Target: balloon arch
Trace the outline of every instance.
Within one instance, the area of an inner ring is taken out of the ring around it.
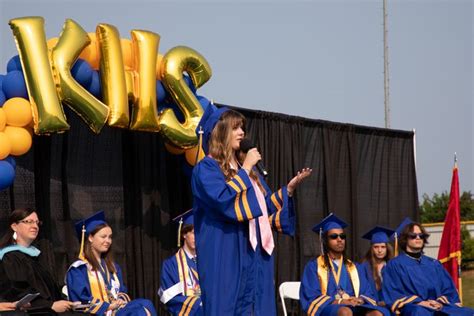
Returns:
[[[104,125],[119,128],[159,133],[165,138],[167,151],[174,154],[185,154],[187,163],[192,166],[204,156],[199,148],[195,130],[205,109],[210,103],[208,99],[197,94],[197,89],[206,83],[212,75],[211,67],[203,56],[191,48],[183,46],[174,47],[163,55],[158,53],[160,35],[145,30],[131,30],[131,39],[121,38],[116,27],[108,24],[98,24],[95,33],[88,33],[72,19],[66,19],[59,37],[46,40],[43,17],[20,17],[9,21],[19,54],[9,59],[6,75],[0,74],[0,190],[4,190],[13,184],[15,176],[15,157],[23,155],[32,147],[33,135],[46,135],[68,131],[69,127],[63,108],[67,104],[94,132],[99,134]]]

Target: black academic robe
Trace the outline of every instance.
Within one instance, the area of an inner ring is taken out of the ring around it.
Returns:
[[[5,254],[0,262],[0,296],[7,301],[15,302],[19,300],[27,294],[32,293],[40,293],[40,295],[31,302],[31,307],[28,311],[35,312],[43,312],[50,315],[55,313],[50,309],[54,301],[61,300],[61,292],[52,275],[46,267],[41,263],[39,259],[41,255],[34,257],[20,251],[12,251]]]

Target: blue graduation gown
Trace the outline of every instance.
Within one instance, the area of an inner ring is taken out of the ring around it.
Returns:
[[[450,276],[438,260],[422,255],[419,261],[402,252],[399,256],[391,260],[382,272],[384,281],[382,286],[383,290],[383,295],[388,306],[390,306],[392,312],[397,313],[401,312],[402,315],[474,315],[473,309],[458,306],[460,301],[458,294]],[[443,304],[443,309],[439,313],[415,304],[426,300],[436,300]]]
[[[169,312],[174,315],[187,315],[194,316],[203,315],[202,304],[200,294],[199,281],[196,264],[192,259],[188,257],[182,247],[176,254],[170,257],[163,262],[161,276],[161,286],[159,292],[161,300],[167,307]]]
[[[263,216],[250,178],[242,168],[232,179],[227,182],[217,162],[210,157],[206,157],[195,166],[193,171],[192,186],[194,201],[194,224],[198,257],[198,268],[202,293],[203,306],[205,315],[247,315],[253,312],[256,315],[276,315],[273,262],[273,256],[268,255],[261,247],[257,220],[257,251],[252,250],[249,240],[249,220]],[[266,201],[270,223],[275,230],[290,235],[294,234],[295,218],[291,198],[288,198],[285,187],[273,194],[268,188],[264,181],[260,179],[266,190]]]
[[[338,309],[343,306],[350,307],[356,314],[367,312],[373,310],[377,310],[385,315],[389,315],[388,310],[376,305],[375,295],[372,291],[364,274],[356,264],[352,264],[350,271],[343,265],[339,282],[339,287],[351,297],[359,297],[363,299],[365,303],[356,307],[340,304],[332,304],[336,299],[338,292],[338,286],[335,278],[332,272],[325,268],[323,257],[319,256],[316,260],[312,260],[306,264],[301,282],[300,293],[300,303],[302,308],[307,315],[316,316],[320,316],[337,315]]]
[[[375,280],[372,273],[372,269],[370,264],[368,261],[364,261],[364,262],[360,264],[360,269],[362,274],[363,272],[365,277],[366,278],[371,289],[372,293],[376,293],[376,298],[377,302],[384,302],[383,294],[382,293],[382,289],[377,290]],[[382,270],[384,269],[383,267]]]
[[[66,279],[69,301],[79,301],[83,303],[89,303],[92,305],[85,312],[96,315],[106,315],[107,310],[111,303],[109,297],[110,292],[116,299],[121,299],[128,302],[125,306],[119,309],[115,314],[119,316],[136,315],[146,315],[145,309],[149,311],[152,315],[157,315],[154,307],[151,301],[144,299],[139,299],[131,300],[127,294],[127,290],[123,281],[121,270],[118,264],[114,263],[117,273],[112,273],[107,271],[103,274],[99,271],[92,271],[90,266],[86,261],[78,260],[70,266],[67,273]],[[103,261],[101,266],[106,267]]]

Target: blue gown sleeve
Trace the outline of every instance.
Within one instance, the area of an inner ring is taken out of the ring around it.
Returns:
[[[170,313],[174,315],[200,315],[202,311],[202,305],[201,298],[197,296],[190,297],[182,295],[181,293],[166,301],[166,305]],[[163,293],[164,293],[173,286],[180,282],[177,267],[173,256],[163,262],[161,277],[161,282],[160,291],[162,298],[162,302],[164,297]]]
[[[269,218],[272,228],[280,233],[286,234],[294,237],[295,232],[296,220],[295,211],[293,205],[293,199],[287,195],[287,187],[285,186],[272,194],[269,188],[266,192],[269,192],[266,197]]]
[[[399,265],[396,261],[396,259],[392,259],[386,266],[382,271],[383,280],[382,287],[382,293],[386,304],[390,309],[391,313],[399,313],[404,306],[409,303],[414,304],[418,303],[422,301],[418,296],[409,294],[407,294],[411,292],[405,289],[405,284],[403,283],[403,279],[409,279],[405,276],[406,272],[398,268]]]
[[[121,268],[117,263],[114,263],[114,265],[116,269],[117,272],[116,273],[120,283],[120,287],[118,295],[118,299],[119,298],[127,302],[130,302],[131,300],[128,294],[128,290],[124,283],[123,278],[123,276]]]
[[[77,267],[72,266],[68,271],[66,277],[69,301],[79,301],[83,303],[89,303],[91,304],[90,308],[86,309],[85,312],[87,313],[99,315],[104,315],[111,304],[101,300],[99,297],[94,297],[92,296],[88,278],[87,270],[87,266],[84,264]]]
[[[308,315],[312,315],[319,316],[321,312],[327,305],[331,304],[335,300],[330,296],[322,294],[317,272],[317,263],[314,259],[306,264],[303,275],[300,288],[300,303],[303,310]]]
[[[443,304],[446,305],[461,303],[460,302],[459,296],[453,281],[449,274],[439,261],[435,260],[433,264],[434,264],[437,271],[438,280],[439,284],[440,291],[440,295],[436,300]]]
[[[212,212],[212,216],[219,219],[234,222],[244,222],[253,219],[262,215],[251,181],[245,170],[240,169],[236,175],[227,182],[217,162],[211,158],[207,157],[197,164],[193,172],[192,185],[193,193],[201,202],[205,204],[206,211]]]
[[[356,264],[359,277],[360,285],[360,291],[359,296],[368,304],[373,306],[377,306],[377,302],[376,295],[373,290],[371,286],[367,277],[366,271],[366,267],[367,266],[363,265]]]

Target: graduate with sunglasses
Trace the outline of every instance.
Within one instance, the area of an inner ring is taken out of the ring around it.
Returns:
[[[300,290],[300,303],[304,311],[310,316],[362,315],[389,315],[387,310],[377,305],[376,297],[363,273],[356,264],[350,261],[345,255],[346,243],[346,235],[343,229],[348,225],[332,213],[313,227],[313,231],[319,234],[321,245],[321,256],[307,263],[302,278]]]
[[[474,310],[461,306],[458,293],[450,276],[438,260],[423,255],[423,250],[428,240],[429,235],[421,224],[413,222],[406,218],[396,230],[396,235],[401,251],[399,255],[390,261],[382,272],[383,280],[383,297],[393,313],[404,315],[474,315]]]

